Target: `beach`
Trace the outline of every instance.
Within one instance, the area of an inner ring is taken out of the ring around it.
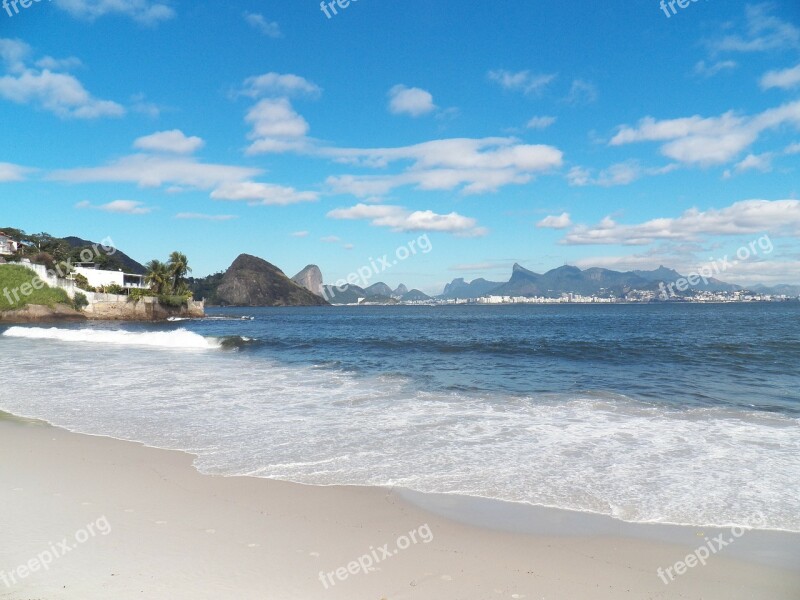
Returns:
[[[187,453],[154,449],[109,438],[76,434],[39,422],[6,417],[0,420],[0,500],[2,504],[0,569],[6,574],[36,558],[66,539],[75,548],[22,578],[9,587],[0,580],[0,598],[49,600],[226,598],[249,599],[483,599],[487,598],[570,599],[795,599],[800,588],[800,569],[771,566],[798,556],[795,535],[775,532],[748,532],[736,541],[759,561],[742,560],[726,549],[665,585],[656,570],[682,560],[717,529],[659,526],[617,524],[540,508],[527,519],[495,502],[491,511],[457,498],[429,496],[426,501],[435,512],[408,501],[403,490],[369,487],[309,486],[256,478],[201,475],[192,467],[193,457]],[[351,568],[366,556],[378,557],[367,573]],[[755,544],[746,540],[759,533]]]

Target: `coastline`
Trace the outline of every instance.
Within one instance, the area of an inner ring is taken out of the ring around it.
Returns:
[[[0,500],[5,508],[0,523],[6,543],[0,546],[0,573],[8,573],[99,518],[107,519],[109,534],[97,536],[9,587],[0,579],[0,596],[10,600],[120,598],[376,598],[396,599],[495,598],[677,598],[728,599],[766,597],[776,600],[795,598],[800,585],[800,563],[777,568],[783,542],[796,543],[796,534],[752,531],[707,561],[664,585],[656,572],[686,558],[713,531],[696,528],[630,524],[546,508],[512,505],[488,500],[365,487],[319,487],[257,478],[202,475],[193,468],[192,454],[150,448],[137,443],[74,433],[47,424],[0,414]],[[429,527],[430,541],[419,540],[374,566],[374,572],[349,574],[346,565],[425,526]],[[321,580],[343,568],[345,576],[326,587]]]

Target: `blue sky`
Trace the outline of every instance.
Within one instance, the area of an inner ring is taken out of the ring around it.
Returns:
[[[196,276],[224,269],[242,252],[260,255],[292,275],[310,262],[319,265],[329,283],[427,233],[433,250],[410,257],[376,279],[438,293],[452,278],[507,280],[514,261],[539,272],[566,264],[626,269],[671,266],[688,273],[768,234],[775,250],[752,255],[719,277],[737,283],[800,283],[800,6],[793,0],[758,3],[712,0],[660,6],[658,1],[484,2],[355,0],[328,18],[317,1],[219,3],[176,0],[33,0],[0,9],[0,225],[100,240],[108,237],[141,263],[179,249],[188,254]]]

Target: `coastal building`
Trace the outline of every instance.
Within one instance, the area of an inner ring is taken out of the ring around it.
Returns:
[[[87,280],[91,287],[99,288],[113,285],[117,285],[125,289],[146,289],[145,276],[143,275],[125,273],[122,271],[111,271],[98,269],[94,263],[77,263],[73,269],[74,275],[83,275]]]
[[[13,240],[2,232],[0,232],[0,256],[9,256],[14,254],[17,252],[19,245],[17,242]]]

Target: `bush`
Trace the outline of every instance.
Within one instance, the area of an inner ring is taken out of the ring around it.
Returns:
[[[87,297],[85,294],[79,292],[75,294],[73,301],[73,307],[79,311],[88,306],[89,304]]]
[[[186,295],[168,295],[159,295],[158,300],[161,305],[167,307],[179,308],[179,307],[187,305],[188,301]]]
[[[104,293],[116,295],[123,295],[125,291],[123,287],[118,284],[111,284],[107,286],[104,286],[102,290]]]
[[[141,289],[131,289],[128,297],[128,301],[137,302],[146,297],[151,297],[156,295],[151,290]]]
[[[75,284],[81,289],[85,291],[89,291],[91,292],[95,291],[94,288],[90,286],[88,280],[85,276],[81,274],[77,274],[74,278]]]

